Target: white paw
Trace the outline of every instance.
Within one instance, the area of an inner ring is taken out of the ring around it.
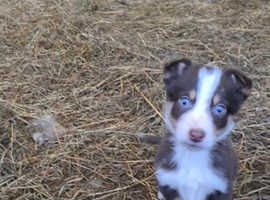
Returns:
[[[158,193],[158,200],[166,200],[160,191]]]

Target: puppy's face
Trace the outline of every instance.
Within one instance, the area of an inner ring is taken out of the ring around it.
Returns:
[[[228,69],[223,71],[217,67],[209,66],[193,66],[190,60],[182,59],[173,62],[165,66],[164,75],[164,79],[167,96],[167,102],[164,113],[166,125],[173,135],[176,143],[181,143],[191,148],[211,148],[217,141],[226,137],[231,131],[234,125],[232,117],[239,109],[241,104],[245,101],[249,94],[252,85],[251,80],[242,73],[234,69]]]

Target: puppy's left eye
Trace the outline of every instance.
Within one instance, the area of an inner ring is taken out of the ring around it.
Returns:
[[[221,117],[223,117],[227,112],[226,106],[223,104],[218,104],[213,107],[213,112],[216,116]]]
[[[192,107],[192,103],[190,99],[188,97],[184,96],[180,98],[179,101],[180,106],[185,109],[188,109]]]

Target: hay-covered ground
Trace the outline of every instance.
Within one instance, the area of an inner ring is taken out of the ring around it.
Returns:
[[[232,137],[236,151],[240,160],[240,174],[235,185],[235,200],[270,200],[270,194],[270,13],[270,2],[266,0],[217,0],[213,2],[204,0],[42,0],[0,0],[0,199],[18,200],[31,199],[39,199],[121,200],[156,199],[157,188],[154,176],[153,160],[157,147],[140,143],[136,135],[140,132],[157,135],[164,134],[164,125],[160,114],[165,98],[162,80],[162,68],[164,62],[173,58],[188,57],[196,62],[207,63],[212,61],[221,66],[232,66],[245,71],[253,80],[254,86],[252,94],[236,118],[238,125],[234,130]],[[40,146],[35,144],[26,128],[32,120],[40,117],[48,113],[67,129],[68,133],[59,141]]]

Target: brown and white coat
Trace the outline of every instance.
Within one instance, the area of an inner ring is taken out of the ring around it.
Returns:
[[[239,110],[240,106],[246,99],[250,92],[252,84],[250,79],[245,76],[242,72],[234,69],[228,69],[222,70],[215,66],[193,65],[191,61],[187,59],[180,59],[172,62],[165,66],[164,73],[164,80],[167,97],[167,101],[164,113],[165,121],[168,132],[162,139],[156,159],[155,163],[156,171],[156,175],[159,185],[159,199],[172,200],[229,200],[233,199],[232,193],[233,189],[233,182],[237,173],[237,161],[228,137],[234,125],[232,117]]]

